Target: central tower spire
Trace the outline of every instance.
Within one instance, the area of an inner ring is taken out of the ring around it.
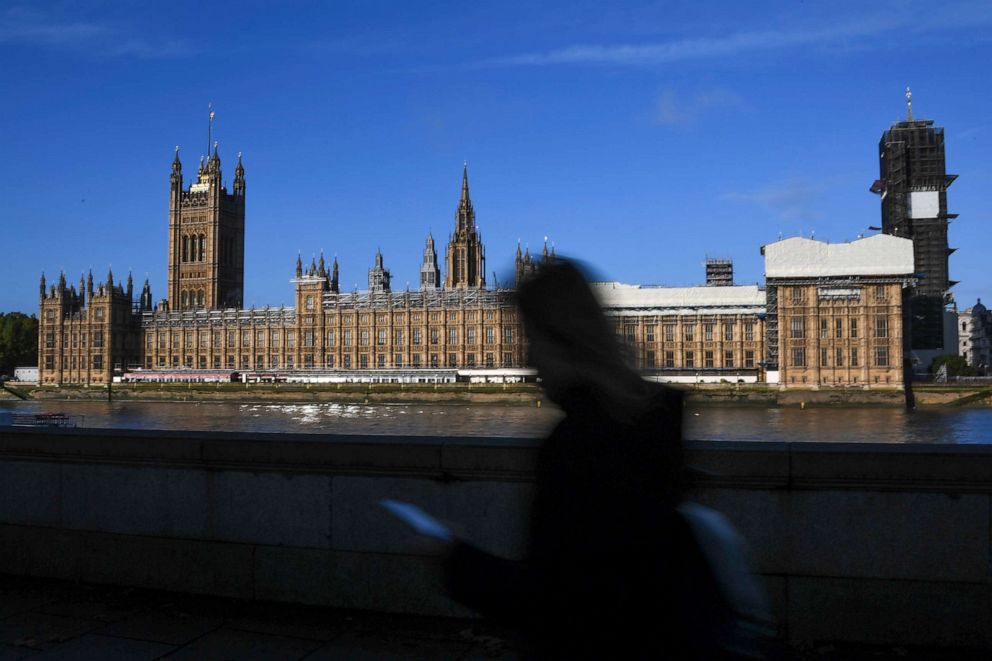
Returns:
[[[470,198],[467,168],[467,160],[463,165],[463,173],[461,194],[456,213],[455,231],[450,235],[446,256],[445,289],[485,288],[485,256],[481,238],[475,223],[475,212]]]

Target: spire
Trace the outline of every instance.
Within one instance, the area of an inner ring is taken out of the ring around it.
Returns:
[[[113,279],[112,268],[108,268],[108,274],[106,282],[107,286],[108,289],[112,289],[114,283]]]
[[[78,292],[80,297],[80,304],[83,305],[85,304],[85,284],[84,277],[81,273],[79,281],[79,288]]]
[[[126,292],[128,299],[132,299],[133,295],[133,281],[131,272],[129,270],[126,285]]]
[[[467,169],[467,160],[463,162],[463,176],[461,196],[460,200],[462,204],[463,203],[471,204],[469,193],[469,189]]]
[[[907,121],[911,122],[913,121],[912,106],[912,94],[911,90],[909,86],[907,86],[905,95],[907,100]]]
[[[235,194],[242,195],[244,194],[245,185],[244,176],[244,169],[242,161],[242,154],[239,150],[238,155],[238,159],[235,171],[235,176],[233,186]]]
[[[318,273],[322,278],[327,276],[323,250],[320,250],[320,256],[318,266]]]
[[[66,281],[65,277],[64,272],[60,270],[60,274],[58,284],[58,288],[60,291],[66,288]]]
[[[42,298],[45,296],[46,284],[46,280],[43,270],[40,279],[40,294]]]
[[[295,272],[297,278],[301,278],[303,274],[302,267],[302,263],[301,256],[298,252],[298,257],[296,263],[296,267]]]
[[[175,147],[175,154],[174,159],[172,163],[171,170],[171,178],[174,180],[181,180],[181,174],[182,166],[179,155],[179,147],[177,144]]]
[[[87,281],[86,288],[88,296],[92,297],[94,289],[93,277],[92,273],[92,269],[90,269],[87,276]]]
[[[336,293],[339,291],[339,267],[338,263],[337,256],[335,255],[332,266],[331,281],[331,290]]]

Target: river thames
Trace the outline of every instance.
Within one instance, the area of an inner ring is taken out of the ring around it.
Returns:
[[[58,412],[79,416],[79,426],[94,428],[175,429],[259,432],[402,435],[539,437],[545,435],[561,416],[554,408],[491,405],[361,404],[318,403],[264,403],[207,402],[199,403],[151,402],[46,401],[0,402],[0,410],[28,413]],[[766,408],[760,407],[690,406],[686,411],[685,437],[696,440],[798,441],[916,443],[992,443],[992,408],[927,409],[909,412],[896,408]]]

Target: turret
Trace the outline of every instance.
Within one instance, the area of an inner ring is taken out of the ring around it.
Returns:
[[[92,269],[90,269],[87,276],[86,289],[88,297],[92,298],[94,291],[94,284],[92,272]]]
[[[300,253],[298,256],[296,263],[296,268],[295,270],[296,278],[301,278],[303,274],[302,262]]]
[[[338,262],[336,254],[332,265],[331,282],[331,291],[335,293],[339,293],[339,267]]]
[[[244,168],[242,162],[242,153],[238,151],[238,160],[235,171],[235,176],[233,184],[233,188],[235,196],[243,197],[245,190]]]
[[[131,272],[129,272],[126,283],[126,289],[125,293],[129,301],[133,300],[133,281]]]
[[[81,307],[85,306],[86,297],[85,292],[85,284],[83,275],[81,274],[79,282],[79,288],[78,292],[79,298],[79,304]]]
[[[64,272],[60,271],[60,274],[58,282],[58,290],[61,294],[65,290],[66,286],[66,280]]]
[[[326,278],[327,275],[323,251],[321,249],[320,255],[317,274],[322,278]]]
[[[107,290],[112,292],[114,283],[112,269],[108,269],[108,274],[106,282]]]
[[[46,279],[43,271],[40,278],[40,287],[39,289],[41,298],[44,298],[46,293]]]
[[[140,309],[143,311],[151,311],[152,307],[152,296],[149,282],[146,276],[143,287],[140,299]]]

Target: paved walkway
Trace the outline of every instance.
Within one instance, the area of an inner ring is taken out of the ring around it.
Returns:
[[[507,660],[519,658],[509,632],[471,620],[390,615],[199,596],[18,577],[0,574],[0,661],[19,659],[43,660],[96,659],[104,660],[201,659],[383,660],[394,659]],[[790,650],[790,656],[798,661],[886,661],[944,661],[989,658],[985,655],[949,651],[829,646]]]

